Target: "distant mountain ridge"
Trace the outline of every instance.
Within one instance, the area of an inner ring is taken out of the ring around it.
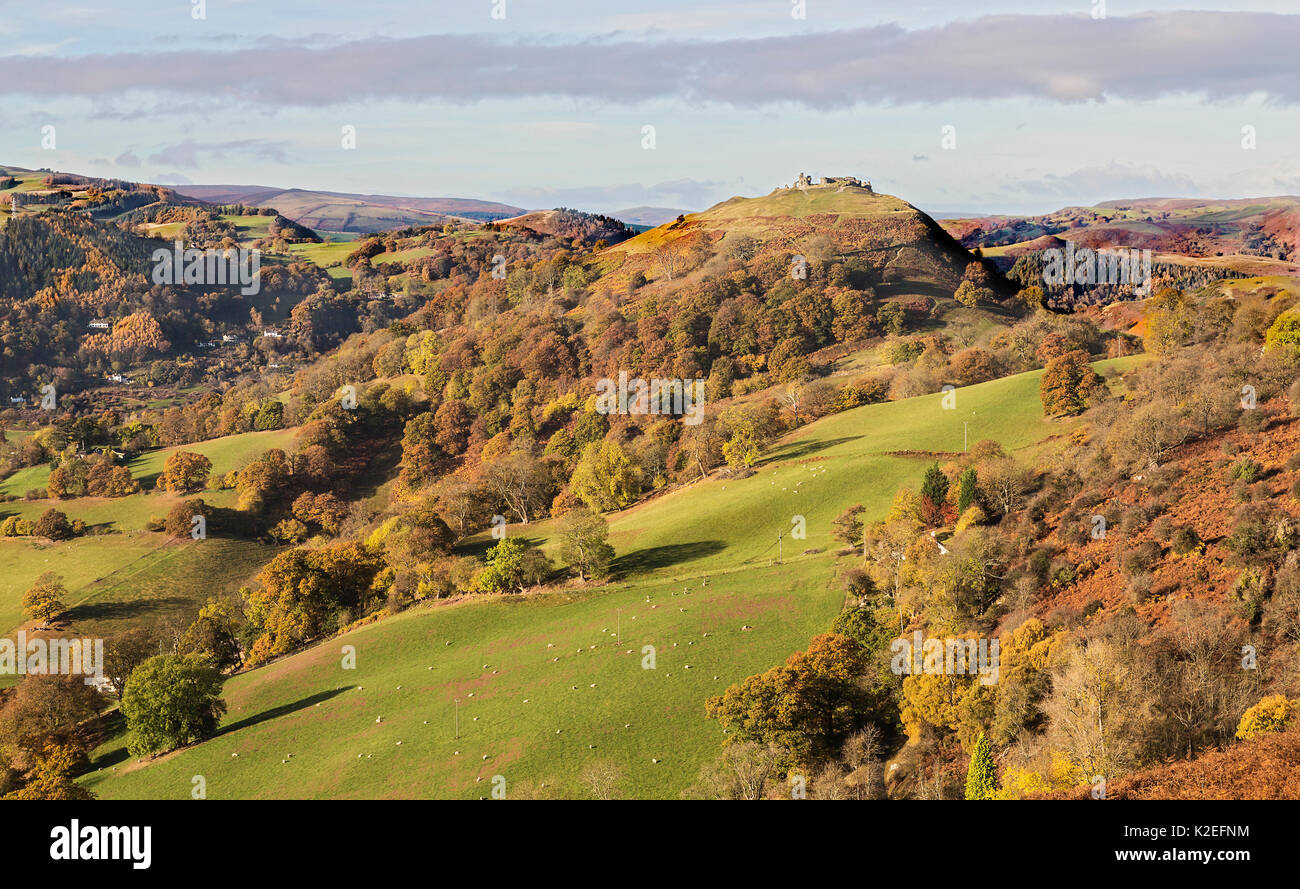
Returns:
[[[1108,200],[1089,207],[1073,206],[1037,216],[1000,215],[942,219],[941,225],[967,248],[981,248],[986,256],[1016,256],[1068,242],[1093,249],[1112,247],[1150,249],[1161,255],[1185,257],[1184,262],[1211,261],[1255,274],[1266,273],[1296,275],[1300,270],[1300,196],[1276,196],[1239,199],[1154,198]]]
[[[436,224],[455,219],[488,222],[521,215],[525,209],[503,203],[466,198],[446,197],[410,197],[368,194],[344,193],[294,188],[281,188],[252,185],[183,185],[171,187],[179,194],[217,204],[242,204],[254,207],[273,207],[284,216],[298,223],[319,231],[369,234],[397,228]]]

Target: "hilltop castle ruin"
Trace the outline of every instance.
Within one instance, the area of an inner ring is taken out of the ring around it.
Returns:
[[[824,176],[814,183],[813,178],[801,172],[793,184],[788,186],[780,186],[778,190],[805,189],[810,187],[823,186],[854,187],[863,189],[868,192],[872,192],[872,187],[869,180],[862,180],[856,177],[848,176]]]

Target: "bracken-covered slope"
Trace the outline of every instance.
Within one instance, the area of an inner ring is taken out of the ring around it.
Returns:
[[[610,249],[610,253],[624,260],[621,270],[642,270],[651,276],[672,252],[684,254],[700,243],[716,249],[735,248],[754,261],[780,255],[809,257],[830,253],[861,256],[877,271],[883,284],[920,294],[951,296],[973,256],[929,216],[900,198],[852,186],[827,185],[804,188],[779,188],[759,198],[735,197],[705,210],[657,227]]]

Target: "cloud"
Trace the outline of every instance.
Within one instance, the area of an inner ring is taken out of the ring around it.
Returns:
[[[1041,200],[1058,199],[1063,201],[1076,200],[1081,195],[1092,203],[1113,199],[1133,199],[1147,197],[1197,197],[1205,194],[1203,188],[1189,176],[1175,173],[1166,173],[1153,166],[1124,164],[1113,161],[1105,165],[1081,168],[1062,174],[1049,173],[1037,179],[1025,178],[1002,186],[1001,190],[1003,198],[1011,196]]]
[[[201,157],[222,160],[232,155],[245,155],[287,164],[289,143],[281,141],[274,142],[259,139],[236,140],[224,142],[197,142],[189,138],[182,142],[163,147],[149,156],[147,161],[154,163],[193,168],[199,166]]]
[[[605,37],[573,41],[509,41],[481,35],[438,35],[397,39],[371,38],[325,47],[317,41],[282,41],[274,48],[0,58],[0,94],[102,98],[137,91],[202,97],[209,101],[250,101],[281,106],[324,106],[379,98],[464,102],[556,96],[624,103],[668,99],[756,108],[791,103],[813,108],[1026,97],[1067,103],[1114,98],[1149,100],[1171,95],[1198,94],[1217,101],[1260,95],[1282,105],[1300,102],[1294,47],[1300,44],[1300,15],[1251,12],[1176,11],[1093,20],[1089,15],[995,15],[910,30],[896,24],[782,36],[715,40]]]
[[[118,166],[129,167],[137,167],[141,166],[141,160],[134,152],[129,149],[116,157],[113,163]]]

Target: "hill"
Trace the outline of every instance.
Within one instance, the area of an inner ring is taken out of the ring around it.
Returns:
[[[1267,733],[1235,745],[1230,749],[1208,751],[1191,760],[1153,767],[1107,783],[1106,799],[1123,800],[1300,800],[1300,726],[1282,733]],[[1092,800],[1090,786],[1046,795],[1040,798],[1058,799]]]
[[[943,219],[942,226],[966,246],[984,248],[989,256],[1016,256],[1060,244],[1043,240],[1050,237],[1092,249],[1115,247],[1153,250],[1163,261],[1192,263],[1213,259],[1225,267],[1253,275],[1272,274],[1300,275],[1300,196],[1279,196],[1254,199],[1190,199],[1152,198],[1106,201],[1091,207],[1068,207],[1045,215],[1025,217],[1007,216]]]
[[[494,221],[495,228],[514,228],[544,236],[576,240],[586,243],[601,241],[616,243],[631,237],[632,233],[619,219],[568,209],[560,209],[537,211]]]
[[[972,256],[930,217],[900,198],[853,186],[827,185],[802,188],[782,187],[761,198],[734,197],[699,213],[687,214],[682,221],[665,223],[611,249],[611,253],[626,255],[629,267],[670,269],[672,263],[698,244],[718,251],[733,250],[751,262],[778,255],[800,255],[809,260],[830,254],[847,254],[862,258],[879,274],[880,282],[897,290],[951,296]]]
[[[320,232],[372,233],[414,226],[440,224],[450,219],[489,221],[519,215],[523,209],[500,203],[462,198],[440,197],[413,197],[342,193],[294,188],[286,189],[262,186],[216,185],[184,185],[173,189],[180,194],[217,204],[242,204],[246,206],[275,209],[289,219]]]
[[[753,477],[696,484],[613,516],[611,539],[619,554],[617,566],[630,579],[592,590],[577,588],[525,597],[487,598],[417,607],[395,618],[365,625],[272,664],[234,677],[225,686],[230,710],[218,737],[151,762],[127,760],[120,735],[109,738],[96,753],[85,785],[106,798],[182,798],[190,774],[206,774],[214,797],[477,797],[487,794],[493,775],[505,775],[510,795],[587,795],[583,771],[597,763],[613,763],[623,775],[623,793],[639,797],[674,798],[693,781],[701,765],[713,757],[724,733],[704,716],[703,698],[777,661],[827,626],[845,600],[831,553],[831,519],[854,500],[867,504],[870,518],[883,518],[894,486],[919,481],[926,458],[892,455],[900,448],[961,449],[961,418],[980,417],[980,432],[1015,452],[1063,431],[1033,410],[1041,370],[958,390],[961,412],[948,419],[936,395],[858,408],[808,425],[779,443]],[[807,519],[807,539],[787,541],[780,561],[775,531],[798,512]],[[508,529],[550,549],[550,521]],[[339,650],[356,646],[357,670],[339,670]],[[645,644],[656,647],[656,668],[642,669]],[[459,699],[460,739],[454,734]]]

